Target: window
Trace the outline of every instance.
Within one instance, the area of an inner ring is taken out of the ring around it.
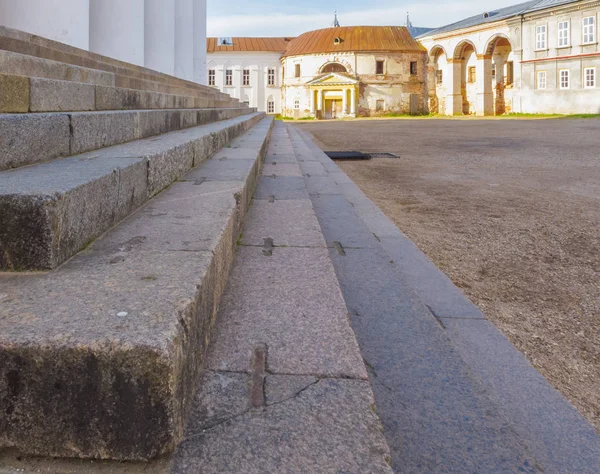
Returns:
[[[476,67],[474,66],[470,66],[468,69],[468,82],[471,83],[475,83],[476,81]]]
[[[541,25],[536,27],[536,50],[543,50],[547,49],[547,26],[545,25]]]
[[[232,86],[233,84],[233,72],[231,69],[227,69],[226,71],[225,78],[225,85],[228,86]]]
[[[584,87],[587,88],[594,88],[596,87],[596,83],[595,76],[596,68],[594,67],[588,67],[584,68]]]
[[[569,21],[559,21],[558,24],[558,47],[565,47],[570,45],[570,26]]]
[[[295,67],[295,76],[296,78],[300,78],[301,76],[301,68],[300,64],[296,64]]]
[[[442,84],[443,82],[443,70],[440,69],[436,71],[436,80],[437,84]]]
[[[248,101],[244,101],[242,102],[245,106],[249,106],[250,104],[250,102]]]
[[[384,61],[382,60],[377,60],[376,63],[376,74],[379,75],[383,75],[384,73]]]
[[[565,69],[563,69],[559,71],[559,76],[560,84],[559,82],[560,89],[569,89],[570,85],[570,71]]]
[[[337,63],[331,63],[322,68],[322,72],[325,73],[335,72],[346,73],[347,71],[346,67],[341,64]]]
[[[216,84],[216,72],[214,69],[210,69],[208,72],[208,85],[211,86],[215,86]]]
[[[271,100],[267,102],[267,113],[272,114],[275,112],[275,105],[274,101]]]
[[[417,75],[418,71],[417,61],[411,61],[410,64],[410,74],[413,75]]]
[[[384,111],[385,109],[385,101],[383,100],[377,100],[376,103],[376,111],[379,112]]]
[[[547,72],[545,71],[538,71],[537,74],[537,88],[541,90],[545,90],[547,87]]]
[[[595,36],[596,36],[595,27],[595,17],[591,16],[592,17],[587,17],[582,19],[583,25],[583,43],[586,44],[593,43],[596,41]]]
[[[294,109],[299,110],[300,108],[300,100],[296,99],[294,102]]]
[[[275,84],[275,69],[273,68],[269,68],[268,71],[268,85],[270,86],[274,86]]]
[[[512,85],[514,81],[514,62],[509,60],[506,64],[506,85]]]
[[[249,86],[250,84],[250,70],[246,69],[243,70],[242,81],[242,85],[245,86]]]

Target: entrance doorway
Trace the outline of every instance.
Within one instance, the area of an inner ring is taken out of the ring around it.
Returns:
[[[335,119],[342,114],[342,99],[325,99],[325,104],[324,119]]]

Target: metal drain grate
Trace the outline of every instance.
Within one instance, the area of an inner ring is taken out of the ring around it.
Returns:
[[[325,153],[329,158],[337,160],[367,160],[371,158],[371,156],[360,152],[352,151],[335,151],[337,152],[326,151]]]
[[[370,158],[400,158],[399,156],[392,153],[383,152],[381,153],[369,153]]]

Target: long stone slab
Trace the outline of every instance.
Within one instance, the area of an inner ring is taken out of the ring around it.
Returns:
[[[38,163],[65,156],[74,155],[160,134],[232,118],[255,112],[255,109],[244,108],[223,108],[125,111],[81,112],[65,114],[56,113],[48,114],[0,114],[0,171]]]
[[[251,193],[255,182],[250,173],[244,181],[177,182],[56,271],[45,273],[0,274],[0,394],[0,447],[15,447],[25,453],[49,456],[128,460],[150,459],[169,453],[183,437],[186,421],[205,356],[221,294],[224,290],[245,208],[239,196]],[[273,119],[266,118],[246,133],[267,141]],[[258,139],[256,144],[247,148],[259,167],[265,147]]]
[[[0,173],[0,269],[12,271],[53,269],[70,258],[148,199],[157,194],[192,168],[204,161],[236,137],[242,134],[262,119],[264,114],[256,113],[236,118],[103,149],[94,152]]]

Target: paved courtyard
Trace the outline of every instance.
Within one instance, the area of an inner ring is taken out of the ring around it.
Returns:
[[[376,159],[337,163],[362,189],[480,308],[485,314],[572,403],[600,430],[600,140],[600,119],[503,120],[399,119],[314,122],[300,124],[302,130],[312,132],[322,149],[396,153],[400,159]]]

